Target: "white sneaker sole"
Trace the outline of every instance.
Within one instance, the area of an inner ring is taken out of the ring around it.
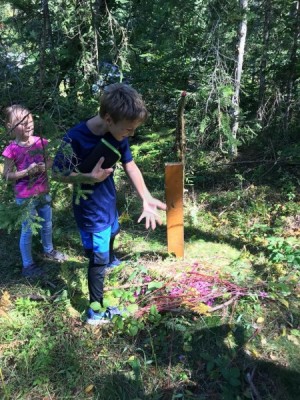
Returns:
[[[111,320],[107,319],[87,319],[86,322],[87,324],[92,325],[98,325],[107,324],[111,322]]]

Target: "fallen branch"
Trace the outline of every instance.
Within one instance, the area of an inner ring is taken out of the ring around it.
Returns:
[[[209,312],[213,312],[220,309],[224,308],[228,306],[236,301],[237,301],[239,296],[236,296],[234,297],[222,304],[218,305],[214,307],[209,307],[211,308],[207,311]]]
[[[249,384],[251,390],[255,397],[252,396],[253,400],[262,400],[261,396],[259,395],[258,391],[253,382],[253,376],[255,371],[255,367],[250,374],[250,372],[249,371],[246,375],[246,379]]]
[[[147,283],[129,283],[131,284],[126,284],[115,286],[109,286],[104,288],[104,291],[108,291],[118,289],[136,288],[142,287],[147,285]]]

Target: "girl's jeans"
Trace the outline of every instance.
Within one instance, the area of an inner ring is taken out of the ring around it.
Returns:
[[[53,250],[52,235],[52,219],[51,196],[47,193],[36,198],[26,199],[20,198],[16,198],[16,203],[19,205],[23,205],[24,203],[28,203],[28,207],[26,207],[26,216],[22,223],[21,235],[19,244],[22,258],[23,267],[26,268],[33,264],[32,253],[32,230],[30,226],[36,215],[43,219],[37,222],[41,225],[41,236],[44,253],[48,253]]]

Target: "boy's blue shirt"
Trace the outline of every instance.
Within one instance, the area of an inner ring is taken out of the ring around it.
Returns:
[[[93,184],[80,184],[82,190],[92,191],[92,193],[85,193],[85,199],[81,195],[79,199],[79,204],[75,204],[76,194],[76,188],[73,197],[73,207],[75,219],[79,228],[87,232],[100,232],[112,225],[117,215],[116,202],[116,190],[112,173],[111,175],[101,182]],[[54,171],[58,169],[67,176],[76,169],[76,168],[88,155],[101,138],[105,138],[108,142],[118,149],[121,154],[121,161],[124,165],[133,159],[130,149],[128,138],[118,142],[109,132],[102,136],[94,135],[89,129],[84,121],[69,130],[63,138],[64,143],[61,147],[56,155],[53,166]],[[72,146],[72,153],[64,146],[68,143]]]

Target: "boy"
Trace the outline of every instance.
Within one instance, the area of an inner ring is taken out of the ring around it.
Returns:
[[[87,323],[94,325],[104,323],[103,314],[99,312],[101,305],[103,308],[103,287],[106,268],[119,264],[113,253],[113,240],[119,231],[118,215],[116,207],[116,190],[113,177],[114,168],[101,169],[104,160],[102,156],[90,173],[79,173],[76,167],[89,155],[102,137],[119,151],[123,168],[137,192],[143,203],[143,211],[137,222],[145,218],[146,228],[156,229],[156,223],[162,224],[156,209],[166,210],[166,205],[157,199],[152,197],[145,184],[142,174],[133,160],[129,145],[128,137],[133,136],[135,131],[147,118],[147,110],[141,97],[132,87],[122,84],[113,84],[107,86],[100,102],[100,109],[99,114],[86,121],[80,123],[69,131],[64,137],[64,143],[56,156],[54,163],[54,169],[57,179],[69,183],[80,184],[80,189],[89,191],[84,197],[80,196],[78,202],[73,196],[73,207],[75,219],[79,228],[83,246],[89,259],[88,278],[88,283],[90,298],[90,306],[87,312]],[[63,147],[71,144],[71,156],[67,159]]]

